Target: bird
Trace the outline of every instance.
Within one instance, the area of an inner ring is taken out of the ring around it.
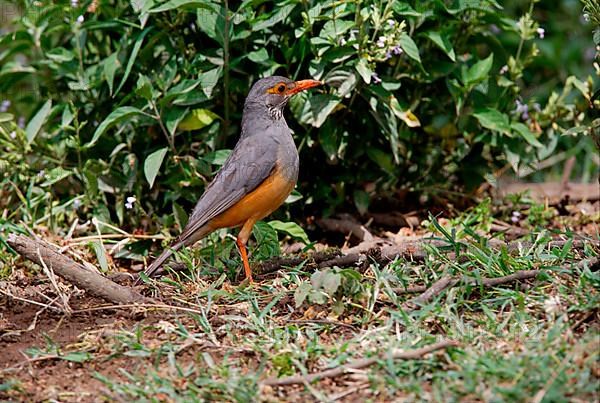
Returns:
[[[179,249],[190,246],[217,229],[241,227],[236,239],[236,243],[242,259],[245,275],[249,282],[253,282],[252,274],[248,260],[246,245],[255,223],[275,211],[286,199],[294,188],[298,178],[299,168],[299,155],[290,130],[283,115],[283,110],[292,96],[306,90],[322,85],[321,81],[309,79],[295,81],[281,76],[270,76],[258,80],[251,88],[245,101],[242,117],[240,138],[231,153],[197,202],[183,231],[152,263],[144,272],[149,278],[158,274],[162,265]],[[137,284],[142,281],[138,277]]]

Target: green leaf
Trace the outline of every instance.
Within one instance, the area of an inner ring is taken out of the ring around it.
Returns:
[[[381,169],[394,176],[394,164],[391,156],[387,153],[381,150],[371,147],[367,148],[367,154],[369,158],[379,165]]]
[[[257,63],[263,63],[269,61],[269,56],[267,51],[265,48],[261,48],[261,49],[248,53],[247,56],[252,62]]]
[[[299,308],[301,306],[308,296],[313,290],[312,285],[306,282],[302,282],[296,289],[294,293],[294,299],[296,308]]]
[[[46,53],[46,56],[50,59],[58,63],[61,63],[68,62],[74,59],[75,56],[72,51],[70,51],[62,47],[58,47],[51,50]]]
[[[134,46],[128,60],[124,75],[122,78],[120,83],[113,97],[117,95],[125,83],[129,75],[134,64],[145,37],[150,31],[153,27],[148,27],[141,32],[138,36],[135,41]]]
[[[103,272],[107,272],[109,270],[108,261],[106,254],[106,252],[101,242],[99,241],[93,241],[95,242],[91,242],[91,245],[101,269]]]
[[[158,13],[167,11],[175,9],[179,10],[186,9],[203,9],[212,11],[214,10],[211,4],[206,1],[200,0],[170,0],[157,7],[150,10],[149,13]]]
[[[139,74],[136,86],[136,91],[135,89],[136,94],[147,100],[151,100],[154,98],[153,93],[153,87],[151,82],[149,78],[143,74]]]
[[[30,120],[25,129],[27,142],[32,143],[35,138],[40,130],[42,126],[45,122],[51,110],[52,102],[49,98],[44,104],[37,112],[34,117]]]
[[[493,54],[490,54],[487,58],[479,61],[472,66],[464,73],[463,78],[463,83],[468,86],[474,85],[482,81],[487,77],[490,70],[493,64]]]
[[[176,222],[180,228],[180,230],[184,228],[188,221],[188,216],[185,210],[177,202],[173,202],[172,206],[173,208],[173,212],[175,219]]]
[[[311,284],[315,290],[321,290],[330,296],[333,296],[341,284],[341,275],[333,270],[329,269],[326,269],[321,271],[317,271],[311,275]]]
[[[491,130],[500,132],[506,134],[511,137],[512,134],[508,116],[493,108],[487,108],[479,110],[472,115],[479,121],[482,126]]]
[[[52,185],[64,179],[73,174],[73,172],[65,169],[61,167],[56,167],[51,170],[45,174],[46,180],[39,186],[44,187]]]
[[[524,139],[531,145],[538,148],[543,148],[544,146],[535,136],[533,132],[530,131],[528,127],[524,124],[519,122],[515,122],[511,124],[511,128],[513,129]]]
[[[231,153],[232,149],[222,149],[207,154],[203,159],[210,164],[221,166],[223,165]]]
[[[258,19],[252,26],[252,30],[255,32],[260,32],[281,22],[287,18],[293,10],[298,4],[287,4],[275,10],[275,13],[265,13],[261,15],[262,18]]]
[[[359,213],[359,214],[364,215],[368,210],[368,209],[370,202],[370,198],[368,193],[364,191],[360,190],[355,190],[353,194],[354,203]]]
[[[149,184],[151,189],[168,149],[169,148],[165,147],[151,153],[146,159],[144,163],[144,171],[145,177]]]
[[[188,115],[179,123],[178,128],[185,131],[198,130],[203,128],[211,124],[214,120],[220,117],[208,109],[196,109],[191,111],[190,111]]]
[[[65,355],[60,357],[61,359],[72,362],[82,363],[88,361],[92,359],[92,355],[90,353],[86,352],[70,352]]]
[[[120,66],[119,60],[118,58],[119,52],[115,52],[104,60],[103,70],[104,74],[104,78],[105,78],[108,85],[108,91],[112,97],[113,86],[115,81],[115,73]]]
[[[311,242],[302,227],[297,224],[293,222],[284,222],[277,220],[274,220],[267,223],[277,231],[285,233],[296,239],[300,239],[303,243],[308,244]]]
[[[201,87],[206,96],[209,98],[212,96],[212,93],[217,84],[218,84],[222,69],[221,66],[217,68],[213,69],[201,74],[200,79]]]
[[[164,115],[164,119],[165,125],[168,131],[172,135],[174,135],[180,123],[185,117],[188,111],[188,108],[186,108],[171,106]]]
[[[254,252],[257,257],[261,259],[277,256],[281,253],[277,234],[274,228],[265,222],[259,221],[253,226],[253,234],[257,242],[257,245]]]
[[[421,60],[418,48],[416,44],[411,37],[404,33],[400,37],[399,42],[400,46],[409,57],[421,64]]]
[[[10,113],[9,113],[4,112],[0,113],[0,123],[2,123],[9,122],[14,120],[14,115]]]
[[[455,56],[455,52],[451,44],[446,36],[442,36],[439,31],[429,31],[424,34],[428,38],[435,44],[455,63],[456,58]]]
[[[225,35],[224,36],[225,28],[225,15],[226,9],[222,6],[215,6],[215,8],[203,9],[198,9],[196,15],[196,21],[199,28],[208,36],[223,46]]]
[[[357,71],[358,72],[365,83],[368,84],[371,82],[372,74],[373,74],[372,70],[368,67],[367,62],[366,60],[361,58],[358,62],[355,67]]]
[[[326,119],[342,101],[337,97],[330,94],[318,94],[316,95],[308,95],[308,97],[302,106],[298,118],[302,123],[309,124],[315,127],[319,127],[324,123]],[[302,102],[297,100],[296,100],[293,102]]]
[[[113,111],[97,128],[93,135],[91,140],[84,146],[87,148],[92,147],[103,134],[111,127],[116,124],[127,120],[133,116],[145,114],[139,109],[134,107],[128,106],[123,106]]]

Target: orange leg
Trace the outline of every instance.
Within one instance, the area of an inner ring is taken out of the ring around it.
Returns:
[[[237,238],[236,243],[238,247],[242,258],[245,274],[250,283],[254,282],[253,281],[251,270],[248,260],[247,254],[247,250],[246,245],[250,235],[253,226],[256,220],[248,220],[243,226],[239,233]]]
[[[247,251],[245,243],[238,237],[237,241],[236,242],[240,252],[242,258],[245,274],[247,279],[252,283],[253,281],[252,275],[247,256]]]

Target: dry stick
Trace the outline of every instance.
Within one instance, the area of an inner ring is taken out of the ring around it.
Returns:
[[[46,264],[54,270],[54,272],[74,285],[87,291],[91,294],[98,296],[117,304],[125,304],[148,301],[149,300],[131,288],[122,286],[113,282],[101,275],[93,272],[87,269],[82,265],[63,255],[54,250],[51,246],[43,242],[31,239],[21,235],[10,234],[6,242],[20,254],[29,260],[39,265]]]
[[[422,305],[430,301],[442,292],[447,288],[457,286],[461,281],[461,277],[443,276],[418,296],[406,302],[402,305],[403,309],[410,311],[418,309]],[[473,285],[481,285],[485,287],[491,287],[516,281],[534,278],[541,273],[541,270],[521,270],[509,275],[496,278],[483,278],[479,279],[471,277],[463,277],[465,283]],[[401,288],[393,290],[396,292],[408,292]]]
[[[301,376],[293,376],[282,378],[270,378],[261,382],[261,385],[270,386],[283,386],[295,384],[301,384],[310,383],[316,380],[324,378],[331,378],[340,376],[345,374],[349,371],[365,368],[370,366],[381,360],[391,359],[402,360],[417,359],[429,353],[450,347],[456,347],[460,345],[458,342],[451,340],[445,340],[419,349],[404,351],[394,352],[390,354],[382,354],[375,357],[356,360],[344,365],[339,366],[328,370]]]

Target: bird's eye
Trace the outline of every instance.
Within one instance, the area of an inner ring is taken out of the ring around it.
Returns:
[[[277,90],[279,93],[283,93],[285,91],[286,87],[284,84],[280,84],[279,86],[278,84]]]

